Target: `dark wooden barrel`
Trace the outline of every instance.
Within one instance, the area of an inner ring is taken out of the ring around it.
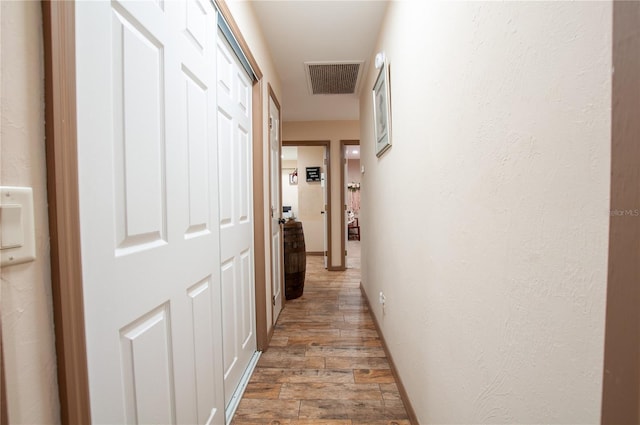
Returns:
[[[284,225],[284,266],[285,288],[285,296],[287,300],[298,298],[303,294],[306,266],[306,254],[303,228],[301,222],[289,220]]]

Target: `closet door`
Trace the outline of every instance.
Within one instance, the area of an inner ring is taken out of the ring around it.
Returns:
[[[219,33],[217,56],[218,136],[220,199],[221,279],[222,291],[225,403],[229,403],[256,350],[253,227],[252,148],[251,111],[252,82],[223,36]]]
[[[76,2],[76,52],[79,179],[83,282],[92,423],[224,423],[220,282],[220,245],[216,111],[216,12],[209,0],[165,1],[116,1]]]

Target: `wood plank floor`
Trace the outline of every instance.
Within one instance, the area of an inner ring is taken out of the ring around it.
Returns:
[[[308,257],[304,295],[296,300],[288,301],[278,321],[268,350],[262,355],[232,422],[236,425],[255,425],[259,424],[280,425],[409,425],[410,423],[366,303],[359,288],[360,276],[358,256],[349,257],[348,265],[353,267],[344,272],[326,272],[322,264],[322,257]],[[349,242],[349,252],[359,253],[359,242]]]

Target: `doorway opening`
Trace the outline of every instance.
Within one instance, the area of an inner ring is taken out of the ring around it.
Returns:
[[[343,262],[344,268],[360,268],[360,248],[361,234],[360,215],[361,211],[360,194],[361,175],[360,154],[359,140],[341,140],[341,181],[342,197],[344,204],[342,221],[342,238],[344,246],[344,258]]]
[[[332,262],[329,257],[330,235],[330,200],[328,191],[330,186],[329,173],[329,141],[320,141],[298,142],[284,141],[282,149],[281,176],[282,180],[282,200],[283,218],[292,219],[302,222],[307,256],[323,256],[325,269]]]

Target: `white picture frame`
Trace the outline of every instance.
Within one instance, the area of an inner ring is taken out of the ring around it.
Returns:
[[[379,157],[391,147],[391,119],[390,106],[389,69],[388,65],[385,61],[381,67],[372,90],[374,127],[374,136],[376,147],[376,156]]]

